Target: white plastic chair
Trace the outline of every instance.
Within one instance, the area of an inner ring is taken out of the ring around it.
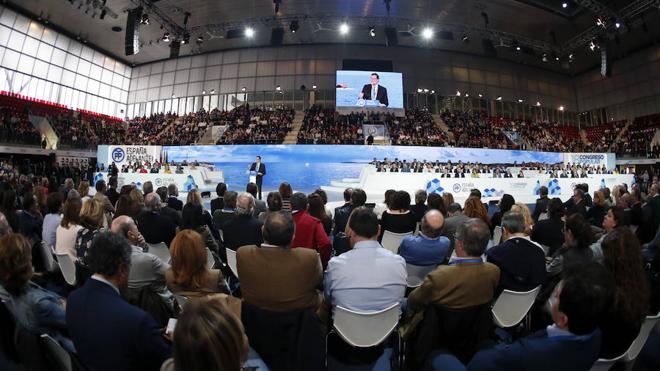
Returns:
[[[212,269],[215,264],[215,260],[211,251],[208,247],[206,247],[207,255],[207,264],[209,269]]]
[[[367,313],[354,311],[338,306],[333,307],[333,330],[347,343],[355,347],[370,347],[375,346],[383,342],[392,332],[396,327],[398,323],[400,315],[400,305],[397,303],[389,307],[380,311]]]
[[[399,245],[400,247],[401,242],[404,238],[413,234],[412,232],[400,233],[396,233],[385,230],[383,234],[382,242],[381,243],[383,247],[396,254],[398,253]]]
[[[538,221],[540,221],[548,219],[548,213],[546,212],[544,212],[539,214]]]
[[[163,262],[168,263],[170,262],[171,258],[170,252],[168,246],[163,242],[161,242],[157,244],[147,244],[148,246],[148,253],[152,254],[156,256],[162,260]]]
[[[525,292],[517,292],[508,290],[504,290],[499,296],[493,306],[491,311],[492,311],[494,322],[498,327],[506,328],[514,326],[521,322],[526,316],[533,304],[537,295],[540,290],[540,286],[538,286],[532,290]]]
[[[414,233],[415,236],[419,235],[419,234],[421,230],[421,222],[417,222],[416,225]]]
[[[590,370],[591,371],[608,371],[614,364],[625,356],[625,353],[615,358],[609,359],[598,359],[594,364]]]
[[[177,302],[179,306],[179,307],[183,309],[186,304],[187,304],[188,300],[189,299],[185,296],[174,294],[174,297]]]
[[[492,241],[493,241],[494,246],[497,245],[499,245],[502,237],[502,227],[500,226],[495,226],[494,228]]]
[[[76,267],[74,262],[71,258],[66,252],[61,254],[56,254],[57,260],[61,270],[63,276],[68,285],[75,286],[76,284]]]
[[[42,334],[40,337],[43,344],[52,357],[47,357],[48,359],[57,363],[56,369],[61,370],[71,371],[73,369],[72,366],[71,356],[57,341],[47,334]]]
[[[59,267],[57,263],[53,257],[53,251],[51,247],[47,245],[45,241],[42,240],[40,244],[40,250],[46,271],[50,273],[54,273],[59,271]]]
[[[407,277],[407,287],[414,288],[420,286],[424,278],[429,273],[436,269],[438,265],[423,266],[413,265],[406,263]]]
[[[237,264],[236,251],[227,248],[226,251],[227,258],[227,262],[230,268],[234,275],[238,278]]]
[[[660,313],[652,316],[647,316],[644,322],[641,327],[640,332],[631,345],[623,357],[623,361],[629,364],[629,369],[631,369],[634,362],[633,362],[637,357],[641,351],[647,340],[651,332],[656,325],[660,319]]]

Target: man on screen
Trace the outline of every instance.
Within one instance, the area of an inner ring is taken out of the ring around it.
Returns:
[[[262,181],[263,177],[266,173],[266,169],[265,164],[261,163],[261,157],[256,155],[256,161],[250,165],[249,171],[256,171],[256,183],[258,190],[258,199],[261,200],[262,198]]]
[[[381,107],[386,107],[389,105],[387,93],[387,89],[384,87],[379,85],[379,75],[376,73],[372,73],[370,77],[372,83],[364,85],[363,89],[358,98],[368,100],[378,100]]]

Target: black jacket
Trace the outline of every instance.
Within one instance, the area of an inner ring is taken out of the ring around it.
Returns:
[[[176,230],[176,225],[168,218],[160,214],[150,211],[144,211],[139,212],[135,219],[138,225],[138,229],[145,239],[146,242],[150,244],[156,244],[162,242],[169,246],[175,236]]]
[[[175,197],[169,197],[167,201],[168,206],[175,210],[180,211],[182,211],[183,207],[183,202]]]
[[[531,239],[536,242],[549,247],[548,256],[553,256],[551,255],[564,244],[564,235],[563,231],[564,225],[563,221],[559,218],[551,218],[546,220],[538,221],[532,230]]]
[[[497,265],[501,271],[498,291],[505,289],[516,291],[528,291],[544,283],[546,276],[545,253],[541,247],[534,243],[524,238],[510,238],[510,239],[498,245],[493,247],[487,251],[487,261]]]
[[[537,199],[532,217],[535,222],[537,222],[539,217],[541,213],[543,213],[547,211],[547,207],[549,200],[549,199],[546,195],[545,197],[541,197]]]
[[[335,225],[333,233],[335,235],[339,234],[344,232],[350,215],[353,210],[353,206],[349,203],[345,203],[343,206],[335,208],[334,217],[334,225]]]

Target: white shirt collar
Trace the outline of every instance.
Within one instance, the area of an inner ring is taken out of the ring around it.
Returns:
[[[97,274],[93,274],[90,278],[104,283],[112,287],[117,293],[118,294],[120,294],[119,289],[113,284],[109,281]]]

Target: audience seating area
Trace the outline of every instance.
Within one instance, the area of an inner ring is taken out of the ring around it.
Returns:
[[[292,123],[295,113],[293,109],[281,107],[272,109],[256,108],[251,108],[248,106],[242,106],[234,109],[230,115],[231,119],[230,121],[225,118],[222,122],[228,126],[216,144],[277,144],[282,143],[286,135],[292,128]]]

